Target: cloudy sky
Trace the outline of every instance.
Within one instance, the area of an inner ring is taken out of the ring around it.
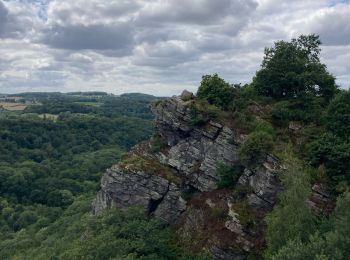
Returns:
[[[162,0],[0,0],[0,93],[12,93],[30,91],[82,91],[99,90],[118,94],[128,92],[140,92],[158,95],[171,95],[180,93],[182,89],[196,90],[203,74],[217,73],[231,83],[248,83],[262,62],[264,47],[272,45],[275,40],[288,40],[301,34],[316,33],[320,35],[323,42],[322,58],[330,70],[337,78],[337,83],[344,88],[350,87],[350,0],[344,0]]]

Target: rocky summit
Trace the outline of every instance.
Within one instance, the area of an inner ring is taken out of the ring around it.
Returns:
[[[175,96],[152,105],[152,110],[155,116],[158,134],[149,140],[134,147],[121,163],[108,169],[101,181],[101,189],[93,204],[93,213],[97,214],[107,208],[115,207],[121,209],[133,206],[142,207],[147,215],[155,216],[174,226],[179,242],[194,252],[205,252],[210,254],[216,259],[245,259],[249,254],[253,254],[261,249],[264,245],[264,236],[265,224],[263,219],[266,213],[271,211],[282,188],[279,176],[283,173],[283,167],[273,155],[268,154],[251,166],[243,170],[233,189],[220,188],[221,176],[218,169],[223,166],[230,167],[239,166],[238,151],[245,139],[245,135],[238,128],[223,120],[212,118],[196,108],[196,101],[194,95],[185,90],[181,96]]]

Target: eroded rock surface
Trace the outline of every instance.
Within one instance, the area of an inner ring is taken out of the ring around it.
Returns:
[[[263,218],[260,214],[241,201],[231,192],[227,190],[219,190],[211,192],[204,192],[192,199],[188,208],[180,218],[179,222],[176,229],[176,234],[179,239],[185,246],[190,244],[194,250],[210,252],[214,259],[246,259],[247,255],[255,252],[261,249],[264,226]]]
[[[238,182],[241,185],[249,185],[251,191],[248,195],[248,201],[250,205],[258,209],[271,210],[276,202],[278,194],[282,191],[282,185],[280,181],[279,176],[283,169],[279,163],[277,159],[270,155],[268,155],[263,163],[257,166],[252,169],[245,169],[243,174],[240,178]]]
[[[152,110],[156,116],[156,120],[160,135],[164,138],[170,147],[167,157],[167,164],[185,174],[188,183],[200,191],[210,191],[217,188],[217,184],[221,177],[217,175],[217,170],[220,165],[232,166],[238,163],[237,151],[239,146],[243,141],[243,137],[234,132],[233,130],[217,122],[211,121],[200,127],[194,127],[193,122],[195,115],[188,102],[184,101],[179,97],[174,97],[157,106],[154,106]]]
[[[181,198],[179,188],[174,184],[163,178],[140,171],[139,172],[127,171],[117,166],[115,166],[107,170],[107,172],[103,177],[101,183],[101,190],[98,194],[93,205],[93,210],[96,215],[104,209],[113,207],[124,208],[136,205],[141,206],[148,215],[152,214],[172,224],[186,208],[186,202]]]
[[[101,182],[101,189],[96,198],[93,205],[93,211],[96,215],[103,210],[110,207],[124,208],[136,205],[142,207],[146,214],[156,216],[171,224],[175,223],[178,236],[183,243],[190,243],[192,249],[209,253],[216,259],[245,259],[249,253],[253,253],[263,246],[264,214],[272,209],[282,188],[279,177],[283,169],[277,159],[270,155],[251,168],[245,169],[237,184],[237,189],[245,190],[243,195],[233,189],[221,191],[217,189],[220,178],[218,174],[218,169],[221,165],[230,166],[238,165],[238,150],[245,138],[235,129],[224,123],[209,118],[200,124],[195,123],[198,112],[193,107],[194,97],[192,93],[184,91],[181,97],[173,97],[152,107],[156,120],[159,135],[162,140],[157,137],[136,146],[132,149],[128,157],[136,156],[135,164],[140,160],[145,160],[144,165],[131,167],[120,164],[108,169]],[[187,198],[188,202],[183,199],[183,193],[193,198]]]

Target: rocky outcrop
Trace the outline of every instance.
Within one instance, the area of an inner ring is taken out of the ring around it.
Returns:
[[[336,205],[336,203],[335,199],[330,193],[323,185],[319,184],[314,184],[312,188],[312,192],[310,197],[308,198],[307,203],[308,205],[313,211],[314,212],[319,215],[330,215],[333,211]]]
[[[196,115],[191,107],[191,103],[182,100],[181,97],[174,97],[159,105],[154,106],[152,110],[156,116],[156,120],[160,135],[165,139],[170,146],[167,154],[162,156],[165,163],[185,174],[186,178],[186,183],[203,192],[215,190],[220,179],[218,172],[219,165],[233,166],[238,164],[237,150],[244,140],[244,136],[239,134],[235,130],[228,127],[221,123],[210,120],[204,125],[199,127],[194,127],[191,123]],[[268,155],[264,161],[256,166],[252,169],[246,169],[238,182],[242,185],[249,185],[253,191],[248,195],[249,203],[253,206],[262,209],[270,210],[276,201],[278,193],[282,190],[278,175],[283,169],[275,157]]]
[[[165,102],[153,107],[152,110],[156,117],[157,126],[160,134],[166,141],[170,147],[166,159],[166,163],[185,174],[187,183],[200,191],[210,191],[217,188],[217,184],[220,178],[217,173],[218,167],[222,165],[232,166],[238,163],[237,151],[239,146],[243,140],[243,136],[239,135],[229,128],[220,123],[210,120],[205,125],[194,127],[193,122],[195,119],[195,112],[190,107],[191,103],[182,100],[181,97],[173,97]]]
[[[186,90],[184,90],[181,95],[182,96],[180,96],[183,101],[186,101],[193,100],[195,97],[193,93]]]
[[[152,111],[156,117],[157,126],[159,131],[166,140],[169,146],[173,146],[174,145],[184,138],[186,138],[189,134],[194,128],[192,124],[191,126],[192,113],[191,109],[186,105],[187,102],[182,100],[181,97],[173,97],[159,104],[152,105]]]
[[[180,97],[174,97],[152,106],[152,110],[155,115],[159,136],[154,137],[149,141],[135,146],[127,156],[128,163],[123,162],[107,170],[101,181],[101,189],[96,198],[93,205],[93,213],[97,214],[103,210],[110,207],[124,208],[136,205],[142,207],[146,214],[158,217],[171,224],[175,224],[179,241],[189,244],[192,249],[199,252],[205,251],[213,255],[214,259],[245,259],[248,254],[255,253],[263,244],[264,223],[263,218],[264,214],[272,209],[282,188],[279,178],[283,168],[275,157],[268,155],[265,159],[260,161],[253,167],[245,169],[239,180],[235,190],[217,190],[221,176],[217,173],[220,165],[235,166],[239,165],[238,156],[238,149],[244,141],[245,136],[228,124],[206,115],[196,109],[194,97],[192,93],[185,91]],[[182,197],[186,195],[187,203]]]
[[[115,166],[107,170],[107,172],[103,177],[101,183],[101,189],[96,198],[93,205],[93,213],[97,214],[106,208],[116,207],[119,208],[124,208],[136,205],[141,206],[148,215],[154,215],[164,220],[169,223],[173,223],[186,208],[186,202],[181,198],[179,188],[174,184],[163,178],[140,171],[126,171],[118,166]]]

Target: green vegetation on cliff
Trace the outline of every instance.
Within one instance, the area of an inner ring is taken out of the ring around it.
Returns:
[[[320,43],[318,35],[301,36],[289,42],[282,41],[276,42],[274,47],[265,49],[265,58],[251,85],[240,87],[234,87],[235,98],[226,105],[236,127],[248,135],[239,150],[239,155],[242,165],[253,166],[262,155],[273,152],[287,166],[287,172],[281,177],[284,189],[276,206],[266,219],[267,223],[267,249],[264,256],[269,259],[349,259],[348,249],[350,242],[346,233],[350,215],[349,209],[350,151],[349,130],[350,120],[350,92],[337,89],[333,76],[326,70],[326,66],[319,61]],[[334,212],[329,216],[325,213],[315,213],[306,203],[311,194],[311,187],[316,183],[327,187],[333,197],[338,197],[337,206]],[[201,99],[214,100],[220,99],[221,93],[215,97],[211,95]],[[208,94],[216,91],[207,89],[206,85],[199,88],[205,88]],[[236,177],[231,179],[231,186]]]

